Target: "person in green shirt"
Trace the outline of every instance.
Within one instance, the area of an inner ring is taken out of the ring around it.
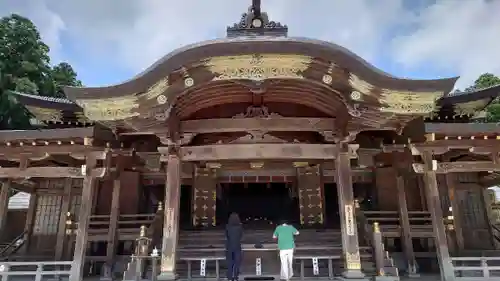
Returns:
[[[293,254],[295,246],[294,236],[299,234],[299,231],[293,226],[284,222],[275,228],[275,232],[274,230],[273,238],[278,240],[278,247],[280,255],[281,267],[281,280],[290,280],[293,276]]]

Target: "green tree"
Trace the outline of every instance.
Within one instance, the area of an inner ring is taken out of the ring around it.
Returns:
[[[36,27],[30,20],[19,15],[14,14],[0,19],[0,129],[23,129],[30,128],[29,115],[25,109],[11,99],[13,91],[48,96],[62,96],[61,87],[65,85],[74,86],[80,86],[81,82],[76,77],[76,73],[70,65],[66,63],[61,63],[53,67],[50,66],[49,48],[41,39],[40,35]]]
[[[490,73],[485,73],[481,75],[476,79],[473,86],[475,90],[478,90],[500,85],[500,78]],[[500,122],[500,103],[498,97],[495,101],[486,108],[486,120],[489,122]]]
[[[51,72],[54,88],[54,92],[56,96],[60,97],[64,97],[63,89],[62,91],[63,86],[82,86],[82,82],[77,78],[77,74],[74,70],[71,65],[65,62],[63,62],[53,67]]]
[[[498,85],[500,85],[500,78],[490,73],[485,73],[481,75],[480,75],[478,79],[477,78],[474,83],[474,87],[477,91],[478,90],[491,87]]]

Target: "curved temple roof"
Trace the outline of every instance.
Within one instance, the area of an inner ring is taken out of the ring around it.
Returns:
[[[348,50],[336,44],[312,39],[287,37],[287,27],[269,20],[266,13],[261,12],[259,7],[251,7],[238,24],[228,28],[228,38],[201,42],[175,50],[164,57],[141,74],[126,82],[113,86],[86,88],[66,88],[65,93],[69,100],[46,99],[18,93],[18,99],[38,118],[44,120],[56,114],[100,122],[111,127],[122,127],[127,130],[139,131],[157,122],[165,121],[175,112],[178,119],[188,119],[202,109],[235,102],[252,102],[250,96],[256,93],[263,94],[264,100],[304,105],[314,108],[331,117],[340,116],[340,112],[349,114],[359,128],[400,127],[412,119],[431,114],[449,114],[470,115],[485,108],[500,92],[500,86],[462,95],[447,95],[453,88],[457,78],[430,80],[414,80],[397,78],[378,69]],[[369,123],[369,119],[384,120],[377,123]]]

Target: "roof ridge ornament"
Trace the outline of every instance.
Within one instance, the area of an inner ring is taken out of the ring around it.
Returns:
[[[252,0],[252,5],[248,9],[247,13],[242,14],[240,21],[232,26],[227,26],[227,37],[230,38],[246,36],[267,36],[286,37],[288,32],[288,27],[278,22],[270,21],[267,12],[261,12],[260,0]]]

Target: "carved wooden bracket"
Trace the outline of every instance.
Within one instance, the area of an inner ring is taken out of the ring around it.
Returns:
[[[434,171],[439,174],[442,174],[458,172],[485,172],[485,171],[489,172],[493,171],[496,172],[500,171],[500,164],[488,161],[461,161],[459,162],[447,162],[437,163],[436,161],[436,166]],[[417,163],[412,164],[413,170],[417,173],[424,173],[426,170],[425,164]]]

